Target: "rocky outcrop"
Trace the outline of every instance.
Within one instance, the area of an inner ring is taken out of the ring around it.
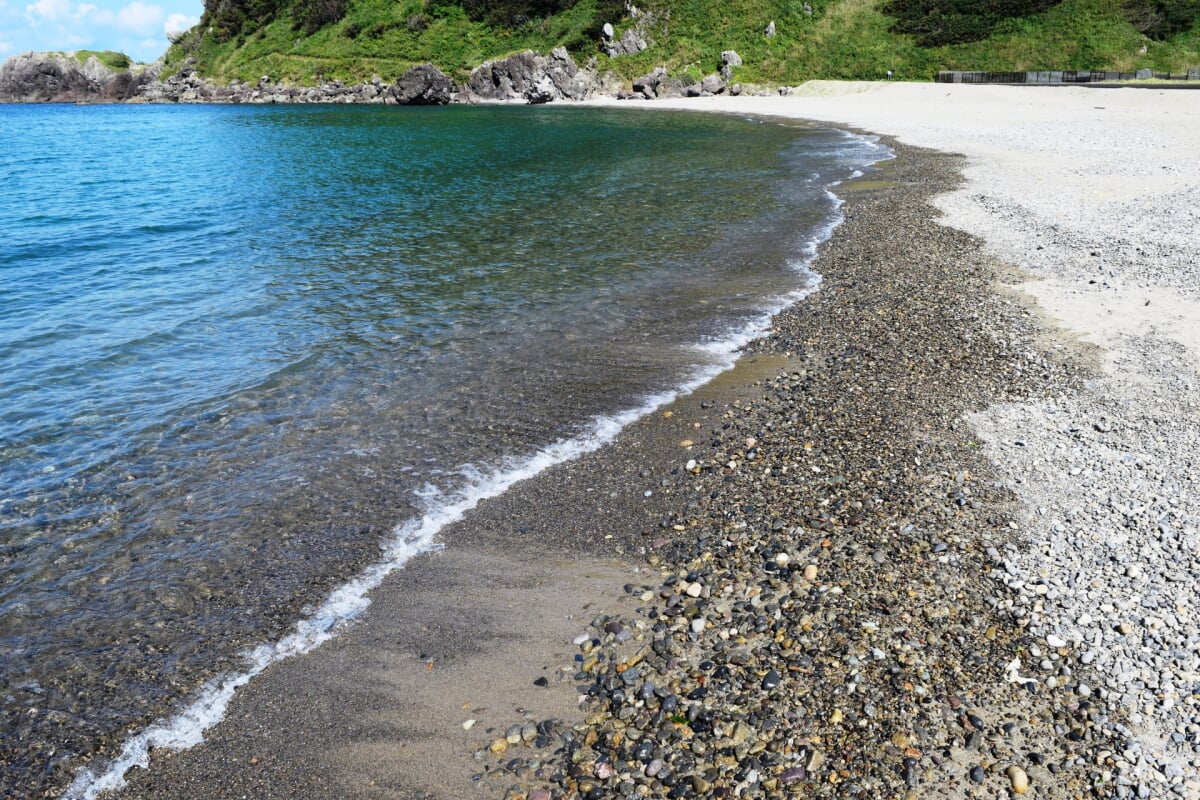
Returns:
[[[115,70],[108,67],[93,55],[82,61],[73,54],[27,52],[6,60],[0,67],[0,102],[114,102],[126,100],[136,95],[156,74],[153,67],[140,65],[130,70]]]
[[[468,80],[466,100],[506,101],[523,99],[532,103],[542,103],[554,100],[585,100],[596,90],[597,79],[593,69],[580,70],[565,48],[554,48],[549,56],[543,56],[533,51],[527,51],[483,64],[475,69]]]
[[[393,93],[394,88],[387,85],[377,76],[367,83],[346,84],[339,80],[323,83],[314,87],[289,86],[272,82],[268,76],[264,76],[256,83],[231,82],[228,86],[215,85],[194,71],[194,60],[188,59],[174,75],[164,81],[159,81],[146,85],[132,102],[162,103],[298,104],[337,103],[345,104],[399,102]]]
[[[640,53],[649,47],[650,43],[637,26],[626,29],[619,39],[615,38],[611,25],[606,25],[604,30],[607,35],[603,38],[603,46],[606,54],[611,58]]]
[[[446,105],[452,100],[453,84],[451,79],[431,64],[424,64],[410,68],[391,88],[391,100],[400,105]]]
[[[617,38],[613,26],[606,22],[602,29],[601,44],[606,54],[611,58],[637,54],[649,48],[653,44],[651,33],[657,21],[655,14],[642,11],[632,4],[627,4],[627,11],[634,23]]]

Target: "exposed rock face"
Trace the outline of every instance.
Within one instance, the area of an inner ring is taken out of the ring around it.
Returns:
[[[639,25],[626,30],[619,39],[607,39],[604,43],[605,52],[611,58],[636,54],[645,50],[649,47],[649,42],[639,30]]]
[[[731,50],[721,52],[721,60],[720,75],[727,81],[733,77],[733,68],[741,66],[743,62],[739,54],[735,51]]]
[[[122,101],[136,95],[142,86],[151,81],[155,73],[152,68],[144,67],[135,71],[110,69],[93,56],[81,62],[72,54],[26,52],[5,61],[0,67],[0,102],[59,102]]]
[[[386,86],[377,76],[367,83],[347,85],[337,80],[312,87],[293,87],[273,83],[266,75],[254,84],[234,81],[227,86],[219,86],[211,83],[195,72],[193,59],[187,59],[176,74],[164,81],[149,83],[132,102],[165,103],[226,103],[241,104],[370,103],[399,102],[393,93],[394,88]]]
[[[502,59],[485,63],[473,71],[467,85],[470,94],[485,100],[511,100],[522,99],[538,103],[561,99],[584,100],[595,91],[596,77],[592,70],[580,70],[564,47],[554,49],[547,58],[532,51],[527,51]]]
[[[607,22],[603,27],[601,43],[607,55],[612,58],[640,53],[650,47],[653,43],[650,37],[651,31],[657,21],[655,14],[642,12],[634,6],[627,4],[627,10],[634,24],[623,32],[619,39],[615,38],[615,32],[613,26]]]
[[[451,79],[431,64],[423,64],[411,68],[391,87],[391,98],[399,105],[443,105],[451,102],[453,85]]]

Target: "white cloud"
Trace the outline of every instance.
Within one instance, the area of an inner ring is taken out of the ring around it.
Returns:
[[[148,5],[136,0],[117,12],[117,22],[120,27],[142,34],[152,34],[158,31],[164,17],[163,9],[156,5]]]
[[[36,24],[43,21],[55,21],[69,17],[71,13],[71,3],[67,0],[36,0],[38,1],[25,7],[25,18],[31,24]]]
[[[174,13],[167,16],[163,26],[163,31],[169,40],[173,41],[188,30],[198,24],[199,19],[182,13]]]

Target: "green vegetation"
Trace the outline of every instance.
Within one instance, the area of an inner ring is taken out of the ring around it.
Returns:
[[[82,63],[86,62],[89,57],[95,56],[102,64],[111,69],[116,71],[127,69],[131,66],[133,62],[131,58],[123,53],[107,50],[103,51],[79,50],[74,53],[75,58]]]
[[[626,80],[663,65],[674,74],[696,77],[716,70],[722,50],[737,50],[745,64],[735,70],[735,79],[750,84],[794,84],[813,78],[878,79],[890,71],[899,79],[929,80],[941,69],[1018,70],[1150,69],[1177,72],[1200,65],[1200,0],[728,0],[644,0],[637,23],[653,45],[641,54],[610,59],[601,50],[600,29],[611,22],[619,35],[636,22],[626,18],[624,0],[207,0],[201,24],[175,44],[168,53],[168,68],[195,56],[200,72],[219,81],[256,81],[265,74],[275,81],[306,84],[335,79],[358,81],[377,75],[391,81],[413,64],[429,61],[460,80],[481,62],[529,48],[544,52],[565,45],[581,64],[593,59],[601,71],[610,69]],[[775,22],[775,37],[763,35],[769,22]]]

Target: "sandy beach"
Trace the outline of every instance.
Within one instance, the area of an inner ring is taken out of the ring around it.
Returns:
[[[772,334],[751,345],[734,371],[627,429],[614,444],[517,485],[443,532],[444,551],[422,556],[388,578],[362,621],[317,651],[275,665],[236,696],[227,718],[190,751],[156,754],[150,770],[134,770],[119,797],[505,798],[698,797],[1200,797],[1200,710],[1196,706],[1200,620],[1197,477],[1200,322],[1200,93],[1180,91],[812,82],[784,97],[695,99],[644,104],[648,112],[675,108],[827,122],[892,138],[898,158],[840,190],[846,220],[820,252],[821,291],[778,316]]]

